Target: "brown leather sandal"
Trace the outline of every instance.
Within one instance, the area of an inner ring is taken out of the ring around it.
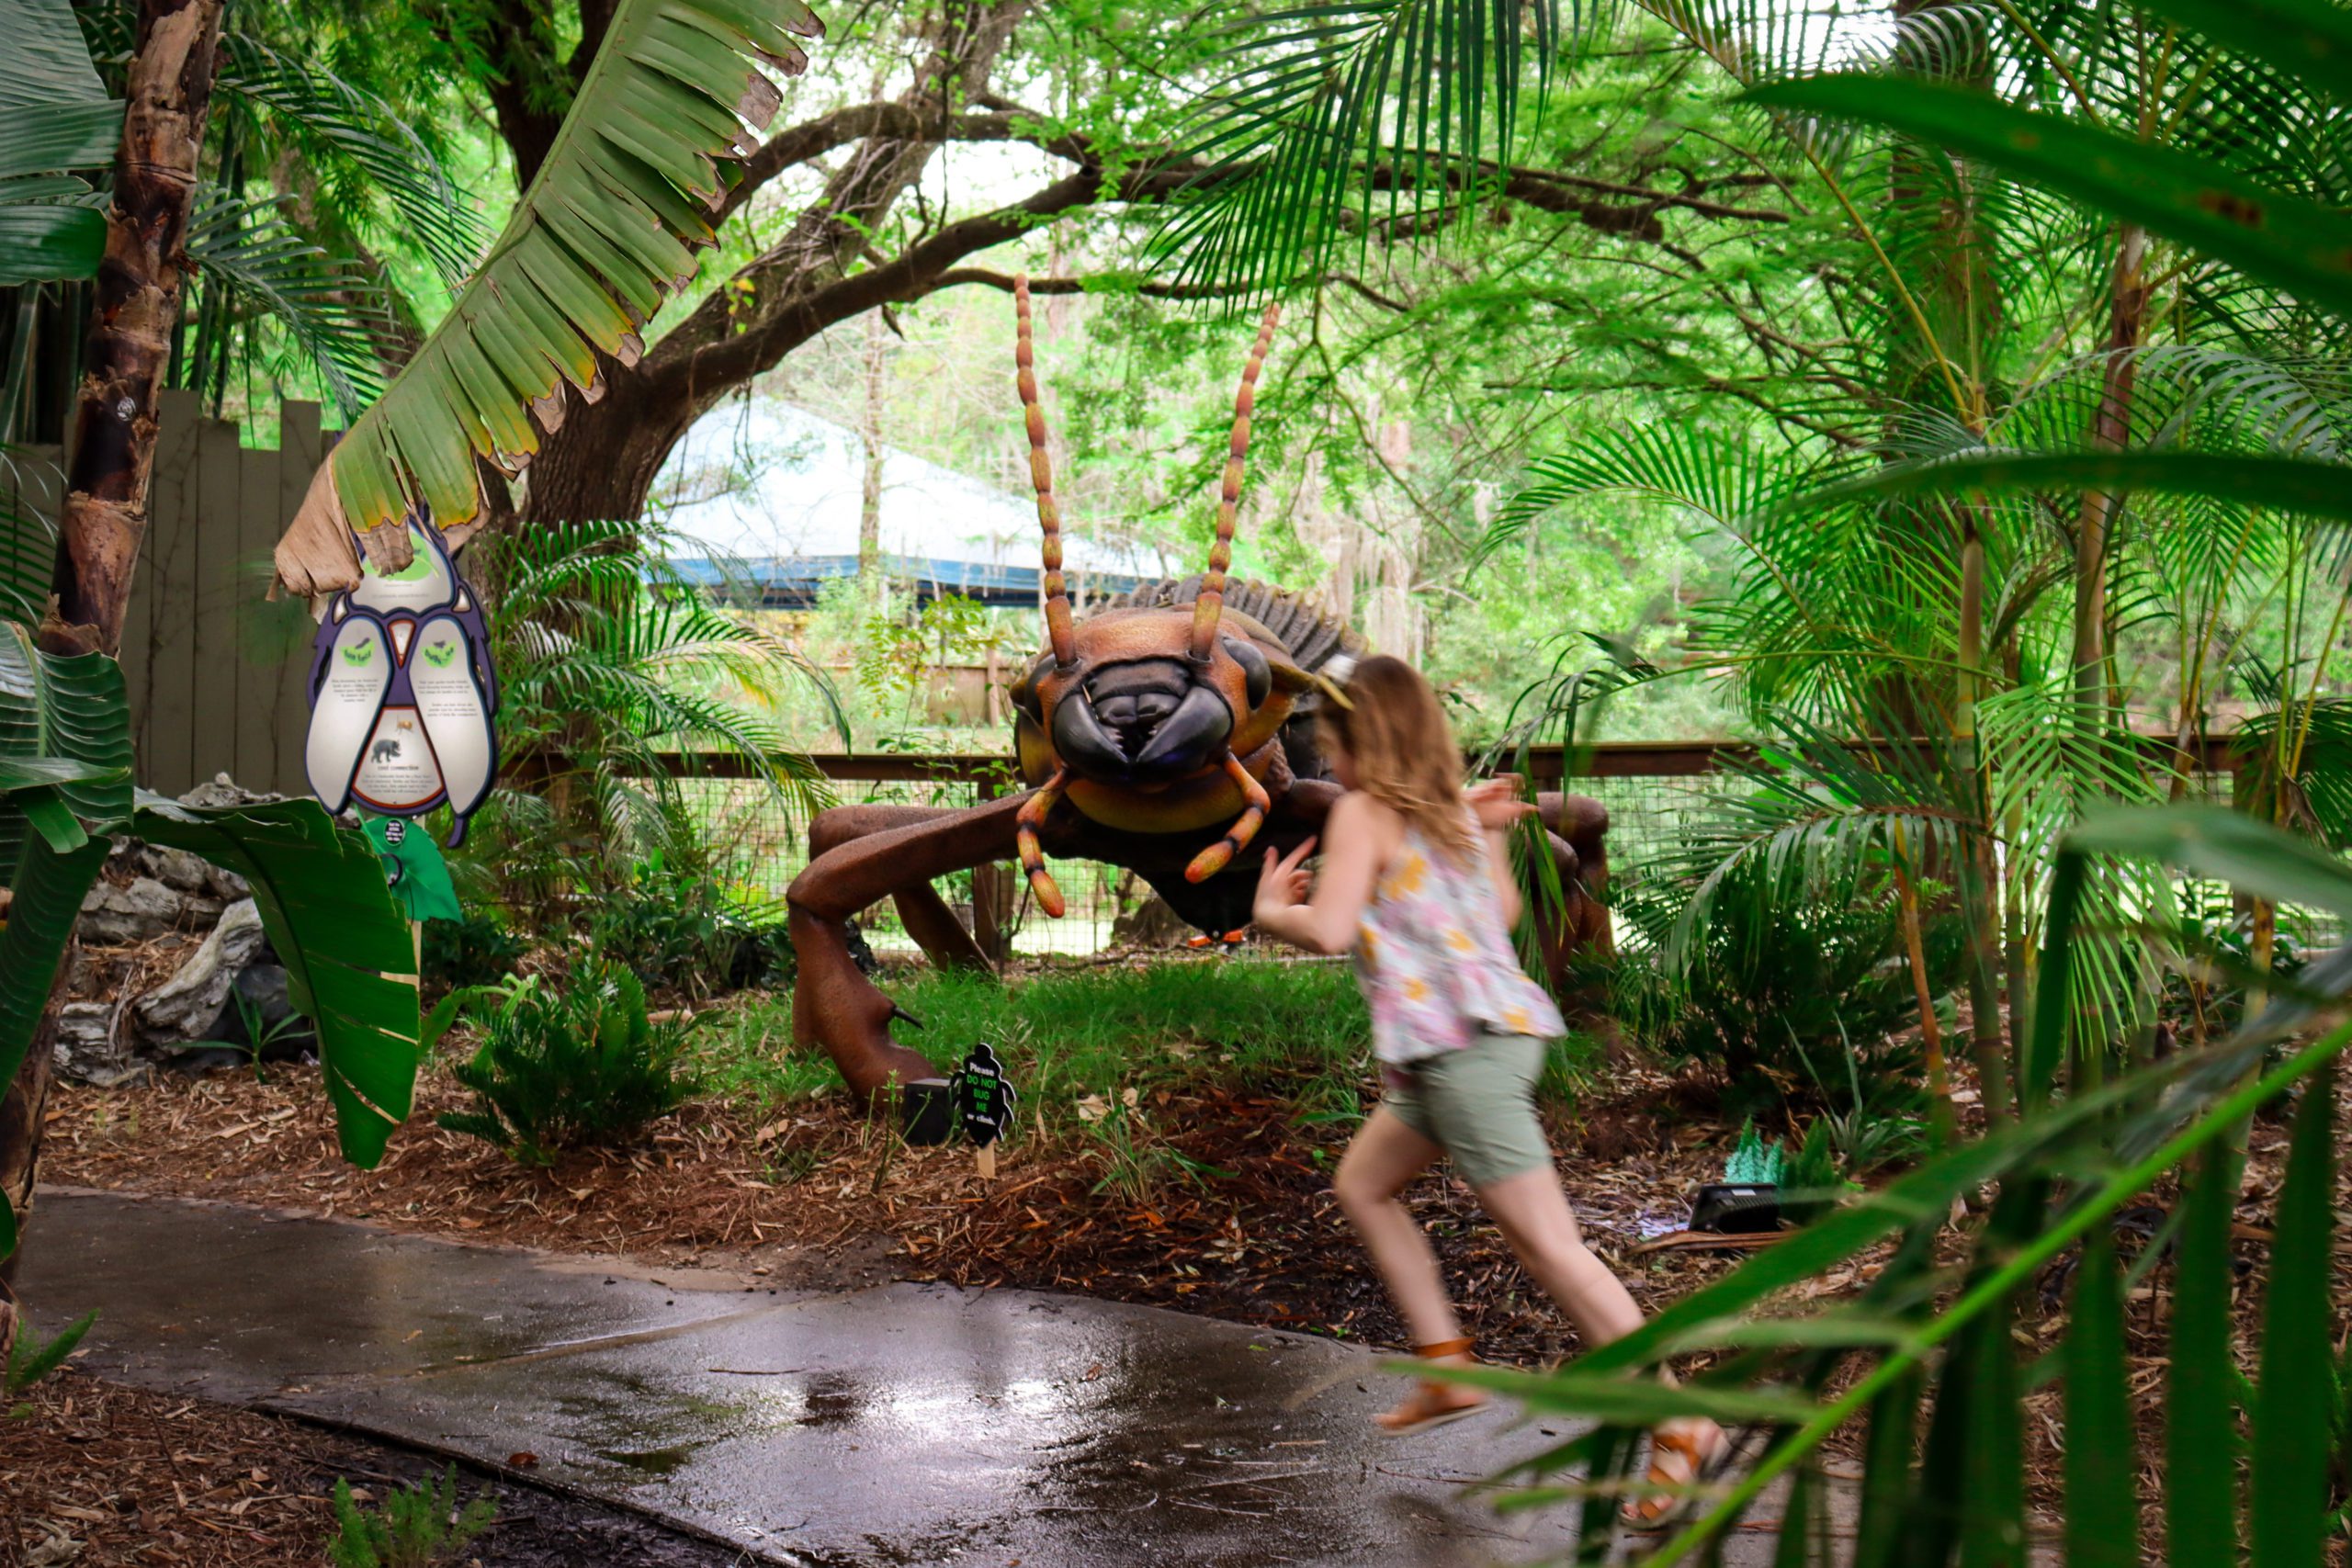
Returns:
[[[1719,1477],[1730,1466],[1737,1446],[1721,1426],[1713,1426],[1713,1443],[1704,1446],[1693,1436],[1662,1427],[1651,1432],[1651,1457],[1645,1478],[1650,1486],[1684,1488],[1673,1494],[1661,1493],[1626,1502],[1620,1516],[1625,1527],[1641,1531],[1661,1530],[1683,1519],[1701,1500],[1695,1489]],[[1668,1466],[1668,1456],[1681,1462],[1679,1472]]]
[[[1374,1417],[1375,1424],[1391,1436],[1401,1436],[1442,1426],[1476,1413],[1487,1404],[1487,1396],[1480,1391],[1452,1383],[1423,1379],[1396,1408]],[[1460,1355],[1469,1360],[1474,1342],[1467,1337],[1415,1347],[1416,1356],[1426,1360],[1441,1360]]]

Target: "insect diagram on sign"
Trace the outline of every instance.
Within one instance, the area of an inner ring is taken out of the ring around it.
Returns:
[[[408,524],[415,553],[409,567],[385,575],[369,563],[357,588],[333,595],[317,633],[310,687],[312,711],[305,754],[307,778],[315,795],[334,813],[353,806],[379,816],[412,818],[447,803],[456,818],[449,846],[462,842],[469,816],[487,797],[497,769],[497,690],[481,605],[458,570],[437,529],[413,514]]]

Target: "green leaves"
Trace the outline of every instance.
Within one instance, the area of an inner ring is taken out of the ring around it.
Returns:
[[[2221,164],[2055,116],[2019,109],[1981,91],[1914,78],[1838,73],[1773,84],[1748,95],[1747,101],[1773,109],[1804,111],[1876,124],[1994,164],[2038,186],[2134,221],[2339,314],[2352,314],[2352,250],[2342,218],[2317,204],[2263,189]]]
[[[1932,493],[2050,492],[2150,493],[2222,500],[2285,513],[2352,521],[2352,468],[2307,458],[2249,457],[2182,450],[2127,450],[2123,451],[2043,452],[1962,457],[1886,466],[1876,472],[1824,488],[1802,499],[1804,510],[1863,498]]]
[[[417,1056],[419,1010],[412,935],[386,884],[373,844],[363,835],[340,830],[318,802],[305,799],[201,810],[142,792],[130,830],[144,840],[189,851],[245,877],[288,975],[291,1003],[317,1026],[323,1076],[336,1114],[341,1151],[352,1163],[370,1168],[381,1158],[390,1133],[410,1113]]]
[[[592,396],[599,389],[598,353],[632,365],[644,350],[640,329],[695,272],[695,251],[716,242],[706,215],[722,201],[731,175],[721,172],[749,150],[742,121],[764,127],[782,96],[752,65],[757,59],[797,73],[806,60],[791,35],[818,36],[821,25],[799,0],[623,0],[547,160],[448,316],[330,457],[331,485],[314,486],[278,551],[279,578],[294,592],[311,595],[357,581],[348,529],[373,535],[369,547],[386,568],[403,564],[410,547],[399,522],[421,500],[445,531],[461,529],[478,515],[477,456],[518,472],[540,441],[526,407],[549,429],[560,419],[564,381]]]
[[[2198,1163],[2184,1182],[2185,1224],[2181,1238],[2168,1360],[2165,1409],[2167,1560],[2182,1563],[2234,1562],[2238,1540],[2236,1462],[2240,1442],[2232,1395],[2238,1376],[2233,1350],[2232,1311],[2233,1275],[2230,1232],[2236,1186],[2235,1166],[2217,1148]]]
[[[1371,243],[1378,206],[1384,223],[1452,203],[1464,218],[1478,205],[1460,197],[1510,161],[1523,82],[1532,59],[1539,96],[1546,90],[1562,39],[1556,0],[1355,0],[1281,10],[1252,23],[1232,51],[1238,80],[1211,98],[1190,139],[1190,152],[1209,166],[1155,243],[1164,253],[1182,255],[1182,276],[1217,289],[1255,295],[1283,289],[1302,272],[1318,270],[1351,225],[1360,246]]]
[[[2330,1443],[2336,1392],[2327,1371],[2335,1349],[2331,1334],[2334,1224],[2335,1073],[2330,1067],[2307,1081],[2277,1211],[2253,1421],[2254,1441],[2250,1508],[2252,1568],[2319,1568],[2324,1560],[2323,1536],[2329,1495]]]
[[[0,53],[0,287],[94,276],[105,245],[106,225],[103,212],[74,202],[91,189],[86,182],[64,173],[109,164],[120,136],[124,106],[106,97],[68,0],[0,0],[0,25],[6,28],[8,47]]]
[[[127,700],[119,666],[98,654],[64,659],[37,650],[26,627],[0,621],[0,875],[14,870],[30,829],[60,852],[72,852],[80,823],[118,822],[130,813],[131,760]],[[0,1021],[0,1042],[6,1039],[6,1022]]]
[[[2098,1226],[2086,1237],[2076,1271],[2071,1326],[2062,1349],[2064,1376],[2066,1538],[2068,1568],[2136,1568],[2139,1562],[2136,1440],[2128,1384],[2121,1287],[2110,1227]]]

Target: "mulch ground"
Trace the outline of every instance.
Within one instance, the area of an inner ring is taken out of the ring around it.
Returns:
[[[443,1467],[413,1452],[230,1406],[107,1384],[68,1371],[37,1386],[0,1416],[0,1568],[86,1568],[118,1564],[151,1568],[317,1568],[334,1529],[331,1492],[342,1477],[364,1507]],[[740,1559],[724,1547],[684,1537],[628,1514],[458,1466],[458,1498],[490,1495],[498,1504],[496,1522],[452,1562],[475,1568],[566,1568],[625,1563],[633,1568],[720,1568]]]

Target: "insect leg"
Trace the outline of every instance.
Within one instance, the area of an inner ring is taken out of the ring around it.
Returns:
[[[1188,882],[1200,883],[1222,871],[1255,837],[1271,807],[1270,797],[1259,781],[1252,777],[1228,748],[1221,762],[1225,772],[1241,791],[1248,804],[1224,837],[1196,856],[1186,868],[1185,876]]]
[[[1066,910],[1065,899],[1045,863],[1037,835],[1053,806],[1060,800],[1069,777],[1067,769],[1060,770],[1023,806],[1016,819],[1016,841],[1018,857],[1040,908],[1051,918],[1060,918]]]

